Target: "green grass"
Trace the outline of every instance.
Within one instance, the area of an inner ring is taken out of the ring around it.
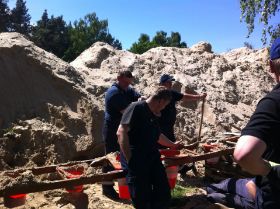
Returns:
[[[8,127],[10,128],[2,129],[3,133],[3,134],[7,134],[11,135],[15,134],[14,129],[13,127]]]
[[[172,209],[173,208],[179,208],[185,205],[189,200],[189,199],[186,195],[187,193],[191,193],[195,192],[195,188],[191,187],[185,187],[178,185],[177,184],[173,190],[171,190],[171,196],[172,196],[170,205]]]
[[[178,185],[177,184],[173,190],[171,190],[172,199],[173,198],[181,198],[186,196],[186,193],[191,193],[195,192],[195,188],[191,187],[185,187]]]

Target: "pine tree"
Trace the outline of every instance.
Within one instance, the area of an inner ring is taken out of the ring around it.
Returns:
[[[0,32],[5,32],[9,31],[10,23],[9,12],[10,12],[9,8],[7,4],[8,1],[6,0],[0,0]]]
[[[81,53],[86,49],[90,47],[94,42],[101,41],[107,43],[117,48],[118,49],[122,49],[122,47],[121,43],[110,34],[108,28],[108,21],[106,20],[99,20],[99,19],[96,15],[96,13],[92,13],[87,15],[82,19],[73,23],[73,27],[71,27],[69,32],[70,36],[70,45],[66,52],[65,51],[64,59],[68,61],[70,61],[74,59]]]
[[[186,48],[187,46],[188,45],[184,42],[181,42],[181,37],[180,33],[176,32],[172,32],[170,37],[168,37],[166,32],[162,31],[158,31],[152,40],[153,41],[150,41],[150,37],[146,34],[141,34],[139,40],[138,38],[138,42],[133,43],[130,49],[128,50],[130,51],[137,54],[141,54],[149,50],[149,49],[161,46],[162,47],[171,47]]]
[[[31,17],[28,13],[28,9],[26,7],[26,2],[23,0],[17,0],[16,5],[14,9],[12,9],[11,16],[11,22],[12,22],[11,26],[11,30],[17,32],[27,35],[29,35],[29,34],[31,30],[30,21]]]
[[[37,26],[33,27],[32,34],[32,38],[35,44],[44,49],[47,51],[51,52],[57,56],[61,58],[62,58],[65,52],[69,46],[69,36],[68,31],[69,29],[64,20],[62,16],[57,17],[51,16],[51,18],[48,17],[48,15],[47,10],[45,10],[41,18],[42,19],[37,22]]]

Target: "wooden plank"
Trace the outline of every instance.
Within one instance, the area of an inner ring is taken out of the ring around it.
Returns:
[[[90,164],[91,167],[96,167],[101,166],[107,164],[111,164],[111,162],[105,157],[103,158],[93,159],[81,161],[74,161],[66,163],[55,165],[44,166],[40,167],[28,168],[23,168],[12,170],[5,171],[2,173],[8,173],[12,174],[13,173],[17,175],[17,176],[24,172],[29,171],[29,170],[32,171],[33,175],[39,175],[47,173],[51,173],[56,172],[56,167],[59,166],[70,166],[85,163]]]
[[[241,136],[231,136],[233,137],[228,137],[224,139],[220,140],[221,142],[226,141],[237,142],[240,137]]]
[[[73,179],[59,180],[53,181],[33,182],[29,184],[17,184],[11,187],[8,187],[0,189],[0,197],[2,197],[17,194],[24,194],[38,192],[62,188],[87,184],[92,184],[98,182],[106,181],[110,181],[114,179],[122,178],[125,176],[125,172],[122,170],[118,171],[114,171],[109,173],[93,175],[91,176],[83,176],[79,178]]]
[[[199,142],[197,141],[191,144],[187,145],[184,146],[185,149],[192,150],[198,147],[199,146]]]
[[[192,156],[190,155],[185,155],[173,157],[165,157],[164,159],[165,163],[167,166],[182,165],[188,163],[192,163],[198,161],[206,160],[211,158],[218,157],[224,155],[226,155],[233,154],[234,150],[234,148],[228,148],[230,149],[220,150],[215,152],[211,152],[199,155]]]

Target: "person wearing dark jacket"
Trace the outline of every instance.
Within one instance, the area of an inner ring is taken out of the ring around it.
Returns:
[[[176,103],[180,101],[185,101],[183,102],[192,101],[197,101],[203,99],[208,95],[205,93],[198,95],[194,94],[182,93],[172,89],[172,82],[176,80],[171,75],[167,74],[163,74],[160,78],[159,85],[165,87],[171,91],[172,97],[171,101],[170,102],[161,112],[161,116],[159,119],[160,128],[162,133],[170,140],[174,142],[176,141],[175,135],[174,132],[174,127],[176,120],[177,111],[176,110]],[[194,166],[195,165],[187,166],[189,165],[184,165],[182,166],[181,166],[178,172],[180,173],[182,177],[186,175],[186,172]],[[159,145],[159,148],[162,149],[166,148],[166,147]]]
[[[123,70],[118,73],[117,80],[105,93],[105,113],[103,129],[103,139],[105,143],[105,153],[107,154],[113,152],[120,151],[116,133],[123,113],[130,103],[138,100],[141,96],[140,94],[130,87],[133,80],[133,77],[131,72],[127,70]],[[112,199],[118,199],[118,195],[113,187],[114,183],[112,182],[103,182],[102,185],[103,194],[108,197]],[[113,168],[109,166],[103,166],[103,172],[113,171]]]
[[[132,103],[125,111],[122,117],[118,131],[118,139],[121,151],[121,159],[122,169],[129,171],[126,177],[129,188],[130,195],[134,206],[137,209],[165,209],[169,208],[169,202],[171,197],[169,185],[165,170],[160,158],[160,154],[158,148],[158,143],[170,148],[175,149],[182,148],[182,144],[178,142],[173,142],[161,133],[158,121],[158,116],[160,116],[160,112],[171,100],[172,96],[170,91],[163,87],[159,87],[155,93],[145,101]]]
[[[246,171],[256,176],[254,179],[228,179],[218,184],[210,185],[208,188],[208,198],[213,201],[222,203],[228,206],[236,208],[255,209],[280,209],[280,164],[280,133],[280,49],[280,37],[273,42],[270,51],[270,72],[274,74],[277,84],[272,91],[259,101],[255,111],[246,126],[242,131],[234,152],[234,158],[239,165]]]
[[[160,78],[159,85],[165,87],[171,91],[172,97],[171,101],[170,102],[161,112],[161,116],[159,119],[160,127],[163,134],[168,137],[171,141],[175,142],[176,140],[174,132],[174,127],[176,120],[176,113],[177,115],[176,107],[176,103],[179,101],[195,101],[200,100],[206,97],[207,94],[205,93],[198,95],[194,94],[182,93],[172,89],[172,82],[176,80],[171,75],[167,74],[163,74]]]

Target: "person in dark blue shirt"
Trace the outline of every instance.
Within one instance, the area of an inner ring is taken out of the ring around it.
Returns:
[[[121,120],[122,115],[124,111],[128,106],[132,102],[137,101],[141,96],[140,94],[130,87],[130,86],[133,81],[133,77],[131,72],[127,70],[119,72],[117,78],[117,82],[112,85],[107,91],[105,95],[105,113],[103,129],[103,137],[105,144],[105,153],[107,154],[113,152],[120,151],[119,145],[117,141],[117,137],[116,133]],[[114,183],[112,182],[103,182],[102,187],[104,195],[108,197],[113,199],[117,199],[119,194],[115,191],[113,187]],[[103,172],[107,172],[113,170],[113,168],[109,166],[103,166]]]
[[[158,121],[158,116],[160,115],[160,111],[168,104],[172,96],[170,91],[163,87],[159,87],[155,93],[145,101],[135,102],[129,105],[122,117],[118,131],[118,139],[121,150],[121,160],[122,168],[128,171],[126,178],[129,188],[130,195],[134,206],[137,209],[166,209],[169,207],[170,193],[170,189],[166,174],[165,169],[160,159],[160,154],[158,148],[158,143],[173,149],[178,149],[182,148],[182,144],[178,142],[173,142],[161,133]]]

